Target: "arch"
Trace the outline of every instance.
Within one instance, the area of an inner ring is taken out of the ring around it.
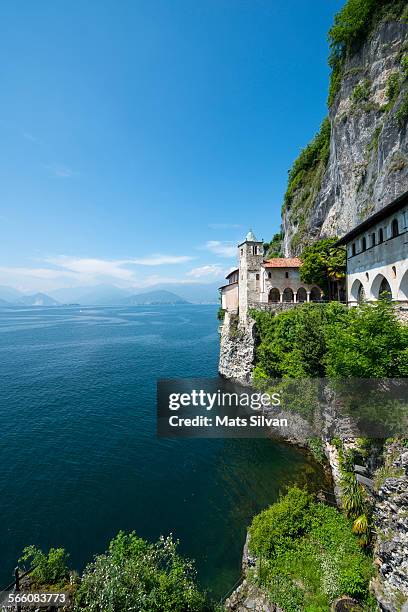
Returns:
[[[310,292],[310,301],[314,302],[318,302],[321,301],[321,292],[319,288],[317,287],[312,287],[311,291]]]
[[[365,293],[363,285],[359,279],[355,279],[355,280],[351,288],[350,294],[351,294],[352,301],[359,303],[363,302],[365,299]]]
[[[408,271],[407,269],[401,280],[401,282],[399,288],[399,292],[402,300],[408,300]]]
[[[283,292],[283,302],[293,302],[294,300],[294,294],[292,289],[290,288],[285,288]]]
[[[395,218],[392,222],[391,231],[392,229],[392,236],[393,238],[398,236],[399,234],[399,230],[398,219]]]
[[[305,288],[304,287],[300,287],[297,291],[297,302],[302,303],[307,301],[307,293]]]
[[[377,274],[371,286],[371,293],[374,299],[386,298],[384,299],[392,299],[392,293],[391,286],[388,280],[381,274]]]
[[[268,298],[268,302],[271,303],[276,303],[280,302],[280,293],[279,289],[275,288],[272,288],[269,292]]]

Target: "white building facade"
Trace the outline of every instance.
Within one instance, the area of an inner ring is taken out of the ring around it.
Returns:
[[[346,246],[347,252],[347,301],[349,305],[355,305],[363,301],[375,301],[382,297],[387,297],[394,302],[405,304],[408,302],[408,192],[356,227],[342,238],[337,244]]]

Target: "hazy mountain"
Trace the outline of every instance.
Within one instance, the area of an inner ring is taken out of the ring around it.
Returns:
[[[189,303],[178,295],[169,291],[163,290],[156,290],[138,294],[134,294],[121,300],[121,304],[134,305],[161,304],[185,304]]]
[[[24,295],[20,297],[16,303],[21,304],[28,306],[56,306],[60,303],[53,298],[43,293],[37,293],[32,295]]]
[[[6,301],[6,300],[0,298],[0,307],[10,306],[12,305],[11,303]]]
[[[218,288],[226,282],[224,281],[216,281],[216,282],[205,284],[166,284],[156,285],[149,288],[149,290],[164,290],[173,291],[185,300],[192,303],[217,303],[219,298],[219,293]]]
[[[79,303],[82,305],[100,305],[119,304],[126,297],[132,295],[133,291],[131,290],[119,288],[112,285],[107,285],[101,284],[91,287],[62,288],[52,291],[51,295],[60,302],[67,303]]]
[[[11,287],[7,286],[0,286],[0,298],[1,300],[5,300],[7,302],[15,303],[19,301],[19,300],[23,295],[21,292]]]

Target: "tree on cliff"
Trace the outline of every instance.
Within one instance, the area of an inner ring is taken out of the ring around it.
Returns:
[[[323,289],[330,299],[334,297],[339,298],[339,292],[346,273],[346,252],[344,247],[336,247],[337,238],[330,238],[320,240],[305,248],[302,253],[301,258],[303,263],[300,269],[300,277],[302,281],[308,284],[317,284]]]

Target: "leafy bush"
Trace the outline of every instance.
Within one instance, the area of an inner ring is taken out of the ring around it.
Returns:
[[[337,302],[326,304],[306,304],[276,315],[269,312],[251,311],[251,316],[256,320],[257,342],[253,378],[256,383],[266,379],[323,377],[342,378],[367,378],[388,377],[392,378],[408,376],[408,328],[396,319],[392,305],[385,301],[380,301],[372,305],[365,304],[349,309]]]
[[[350,521],[334,508],[314,502],[311,496],[297,487],[293,487],[271,507],[255,517],[249,531],[250,536],[249,545],[250,552],[257,557],[257,567],[252,577],[268,592],[270,599],[284,609],[296,612],[306,610],[323,611],[330,609],[330,603],[338,596],[347,594],[363,602],[369,598],[368,586],[372,571],[371,559],[359,547],[357,539],[352,533]]]
[[[303,261],[300,271],[300,277],[302,281],[308,284],[316,284],[328,291],[330,281],[338,281],[345,278],[346,266],[346,251],[344,247],[336,247],[334,246],[338,238],[329,238],[317,241],[304,249],[301,256]]]
[[[364,79],[362,82],[356,85],[352,93],[352,99],[355,105],[368,100],[370,96],[371,87],[370,83],[368,79]]]
[[[382,299],[374,305],[365,304],[348,310],[347,316],[332,321],[326,328],[326,340],[327,352],[325,360],[326,366],[326,372],[329,377],[339,377],[374,378],[407,376],[408,368],[408,328],[399,322],[396,318],[392,305]]]
[[[266,258],[280,257],[283,256],[283,231],[275,234],[272,239],[269,243],[264,243],[264,249]]]
[[[38,547],[32,545],[25,548],[19,562],[29,562],[29,568],[33,570],[30,574],[30,579],[33,586],[41,586],[65,584],[69,579],[69,570],[67,565],[69,556],[67,552],[62,548],[50,548],[49,552],[45,553]]]
[[[309,522],[309,511],[312,501],[312,496],[297,487],[292,487],[284,497],[254,518],[249,530],[250,538],[250,546],[251,552],[258,556],[266,557],[267,558],[276,553],[288,550],[292,547],[295,540],[306,532]]]
[[[125,610],[147,610],[151,612],[192,612],[206,610],[205,596],[195,587],[195,573],[190,562],[182,559],[177,552],[177,544],[170,538],[161,538],[157,543],[149,544],[134,533],[127,534],[120,532],[111,542],[106,553],[98,556],[85,570],[78,591],[74,608],[76,612],[121,612]]]

